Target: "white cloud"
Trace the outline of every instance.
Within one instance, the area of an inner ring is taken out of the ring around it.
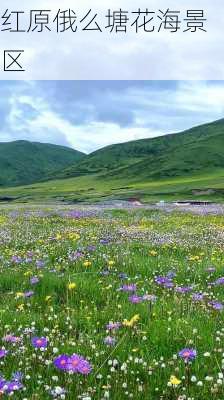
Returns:
[[[46,142],[55,142],[56,138],[64,137],[70,146],[85,152],[90,152],[95,149],[111,144],[144,138],[158,136],[162,134],[162,132],[151,130],[149,128],[139,127],[121,128],[119,124],[111,123],[107,123],[92,121],[86,124],[76,126],[64,118],[61,117],[50,109],[48,104],[38,99],[36,101],[31,97],[27,96],[23,96],[11,101],[12,107],[9,114],[8,119],[10,130],[14,132],[14,136],[18,132],[22,133],[24,139],[24,132],[27,132],[30,139]],[[23,118],[23,110],[19,107],[25,104],[31,105],[36,110],[37,114],[34,118]]]
[[[137,5],[135,0],[122,0],[122,9],[131,11],[139,8],[144,9],[149,8],[156,11],[160,9],[165,11],[168,7],[172,10],[182,10],[185,14],[187,9],[204,9],[207,17],[207,33],[183,33],[179,32],[175,34],[168,32],[163,33],[143,34],[128,33],[127,35],[93,32],[87,32],[67,33],[59,35],[53,32],[26,34],[11,34],[2,31],[1,38],[1,49],[12,48],[12,42],[14,48],[25,48],[25,73],[7,75],[7,79],[128,79],[223,79],[224,75],[223,65],[224,61],[223,44],[223,20],[224,3],[219,0],[190,0],[183,2],[176,0],[153,0],[149,2],[142,0]],[[78,0],[74,3],[70,0],[55,0],[53,5],[51,0],[38,1],[38,8],[50,9],[55,13],[59,9],[73,8],[83,16],[90,8],[104,17],[109,7],[114,10],[121,8],[121,2],[117,0],[100,0],[94,1],[94,6],[91,0]],[[28,10],[37,8],[36,0],[30,0],[27,7],[27,1],[13,0],[13,9]],[[7,0],[1,0],[1,10],[9,8]],[[0,71],[0,79],[6,79],[6,72]],[[105,19],[102,25],[105,26]]]
[[[111,144],[119,143],[145,138],[153,137],[162,135],[162,132],[148,129],[150,128],[137,127],[125,128],[119,126],[118,124],[112,123],[93,122],[83,126],[71,127],[66,130],[68,140],[74,148],[80,147],[79,148],[84,151],[90,152],[94,149],[98,149]]]
[[[206,82],[200,81],[202,82],[186,82],[181,84],[179,90],[176,94],[176,102],[179,107],[186,110],[194,112],[202,112],[210,114],[224,114],[224,83],[216,84],[210,84]]]
[[[184,130],[196,125],[212,121],[223,117],[224,111],[224,82],[181,82],[168,86],[157,81],[157,85],[148,86],[147,83],[139,86],[131,82],[123,89],[112,87],[108,90],[102,90],[96,93],[93,87],[93,96],[79,97],[74,88],[59,86],[53,97],[48,95],[49,91],[49,82],[47,88],[43,82],[41,86],[36,82],[22,83],[10,88],[8,95],[4,94],[8,106],[5,121],[0,132],[0,141],[23,139],[67,145],[85,152],[90,152],[110,144],[145,138],[155,137],[163,134],[172,133]],[[66,98],[60,99],[63,90],[72,91],[66,104]],[[74,105],[70,104],[70,98],[74,98]],[[123,119],[122,110],[127,113]],[[57,97],[57,107],[54,106]],[[70,113],[67,112],[70,106]]]

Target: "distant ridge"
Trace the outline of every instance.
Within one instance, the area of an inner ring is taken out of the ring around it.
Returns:
[[[133,183],[158,181],[162,179],[182,177],[211,173],[224,170],[224,118],[214,122],[198,126],[182,132],[153,138],[138,140],[107,146],[88,155],[66,147],[56,145],[24,141],[18,141],[7,143],[0,143],[0,187],[9,186],[26,185],[37,182],[49,180],[88,176],[94,176],[103,182],[112,180]]]
[[[78,151],[62,146],[35,142],[31,142],[24,140],[19,140],[17,141],[0,143],[0,186],[13,186],[32,183],[48,179],[48,177],[55,173],[59,173],[59,171],[69,166],[73,165],[76,161],[80,161],[84,154]]]
[[[81,161],[70,166],[61,171],[58,177],[64,178],[94,174],[97,174],[102,177],[125,178],[129,180],[161,179],[162,178],[184,176],[208,171],[211,172],[216,169],[224,168],[224,118],[217,121],[195,127],[180,133],[171,134],[149,139],[144,139],[118,144],[108,146],[96,151],[85,157]]]

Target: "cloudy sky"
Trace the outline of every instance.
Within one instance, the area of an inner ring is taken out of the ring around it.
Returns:
[[[224,117],[224,81],[69,81],[0,81],[0,118],[1,122],[0,131],[0,141],[9,141],[23,139],[65,145],[88,153],[109,144],[144,138],[148,138],[181,131],[188,128]]]
[[[223,25],[224,13],[224,1],[217,0],[139,0],[136,4],[136,0],[71,0],[1,0],[0,9],[0,15],[4,14],[5,10],[11,11],[16,10],[25,11],[21,21],[21,28],[28,29],[29,23],[30,10],[50,10],[50,22],[51,32],[45,29],[39,34],[37,28],[34,32],[24,33],[14,33],[6,31],[1,31],[0,40],[0,79],[55,80],[101,79],[128,80],[189,79],[193,80],[224,79]],[[155,24],[156,28],[152,34],[141,31],[136,35],[135,29],[130,29],[133,16],[132,12],[139,9],[143,10],[147,8],[155,13]],[[70,8],[76,12],[79,29],[74,33],[69,30],[58,35],[55,31],[55,26],[52,22],[59,9],[65,10]],[[105,28],[108,22],[105,18],[110,8],[111,12],[121,9],[129,12],[128,30],[127,34],[121,33],[116,34]],[[157,27],[159,10],[165,13],[168,7],[170,11],[180,11],[181,29],[176,33],[172,33],[167,29],[162,29],[159,33]],[[24,52],[20,59],[26,72],[3,72],[3,49],[23,49]],[[183,32],[187,10],[196,10],[204,10],[206,20],[205,25],[207,33],[199,30],[195,33]],[[97,20],[102,27],[102,33],[91,31],[83,31],[79,23],[81,19],[91,9],[92,16],[97,15]]]

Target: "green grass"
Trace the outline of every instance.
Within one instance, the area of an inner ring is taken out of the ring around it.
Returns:
[[[116,399],[131,398],[138,400],[149,399],[155,400],[159,399],[174,400],[183,395],[196,400],[221,400],[224,395],[223,379],[218,376],[223,370],[223,311],[214,311],[209,304],[210,300],[224,301],[224,286],[208,286],[223,274],[224,216],[198,216],[187,214],[166,214],[158,211],[130,210],[110,210],[92,214],[80,209],[79,217],[69,214],[69,209],[58,206],[45,208],[27,207],[21,211],[11,206],[0,210],[0,252],[1,256],[0,273],[0,312],[1,318],[0,333],[1,347],[5,347],[9,352],[1,361],[1,375],[8,380],[15,371],[22,371],[25,390],[14,393],[15,399],[50,399],[49,390],[59,386],[66,389],[66,399],[71,400],[84,397],[98,400],[106,398]],[[72,375],[56,369],[52,361],[60,354],[70,354],[77,353],[88,359],[93,368],[88,376]],[[138,296],[146,294],[155,295],[157,299],[155,303],[145,301],[134,305],[128,300],[130,294],[118,290],[123,283],[136,283]],[[157,275],[166,276],[170,271],[174,272],[173,287],[192,286],[191,293],[182,294],[173,289],[167,289],[154,283]],[[177,353],[184,347],[197,349],[197,358],[187,366]],[[48,337],[47,351],[35,350],[31,342],[32,336]],[[109,321],[119,321],[122,325],[116,332],[106,332],[106,325]],[[15,344],[6,343],[3,338],[8,334],[13,334],[23,341]],[[112,348],[105,345],[103,340],[109,335],[115,337],[116,343]],[[204,292],[204,299],[201,303],[192,301],[192,293]],[[124,326],[124,319],[130,320],[135,315],[139,315],[139,320],[131,327]],[[177,387],[169,387],[170,375],[174,375],[181,381]],[[39,282],[31,286],[30,277],[39,277]],[[68,282],[74,282],[77,286],[72,291],[68,289]],[[33,289],[34,295],[26,299],[23,294]],[[77,250],[82,252],[81,257],[70,258]],[[212,264],[216,271],[210,275],[207,270]],[[44,267],[37,268],[36,261],[44,261]],[[25,333],[28,328],[34,328],[33,333]],[[127,274],[126,278],[121,279],[120,273]],[[108,240],[108,244],[101,243],[103,238]],[[17,255],[17,264],[12,260]],[[202,387],[196,384],[202,381]]]
[[[26,186],[0,189],[0,199],[3,201],[13,200],[17,202],[37,202],[42,201],[53,202],[57,201],[74,202],[85,202],[89,203],[100,202],[107,200],[121,199],[124,200],[130,198],[136,197],[140,199],[144,202],[151,202],[158,201],[163,199],[168,201],[186,199],[196,199],[223,202],[224,196],[224,173],[222,169],[209,174],[192,175],[191,177],[182,177],[140,181],[127,179],[114,179],[110,178],[106,179],[101,178],[97,175],[84,176],[73,178],[54,180]]]

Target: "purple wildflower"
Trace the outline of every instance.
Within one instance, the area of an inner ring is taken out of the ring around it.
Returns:
[[[34,295],[34,291],[27,291],[25,292],[24,293],[24,297],[27,298],[32,297]]]
[[[215,310],[219,311],[223,310],[224,306],[222,303],[215,301],[210,301],[208,304]]]
[[[166,276],[158,276],[155,278],[155,282],[159,285],[167,288],[172,288],[174,284],[173,283],[171,279]]]
[[[111,346],[115,345],[116,341],[116,340],[115,338],[111,336],[107,336],[104,340],[104,344],[109,345],[107,346]]]
[[[46,263],[42,260],[37,260],[36,263],[36,267],[39,268],[43,268],[45,264]]]
[[[91,372],[92,368],[89,362],[82,357],[76,354],[72,354],[74,355],[70,356],[64,354],[59,356],[54,360],[54,364],[57,368],[68,372],[79,373],[83,375],[87,375]]]
[[[80,362],[78,366],[78,372],[83,375],[87,375],[91,372],[92,368],[89,362],[86,360],[82,358],[81,357]]]
[[[3,388],[5,384],[6,380],[1,376],[0,377],[0,395],[2,391],[3,393]]]
[[[148,301],[152,303],[155,303],[157,299],[157,296],[148,294],[144,294],[146,295],[143,295],[142,299],[144,300],[142,301]]]
[[[68,368],[68,366],[69,356],[68,356],[64,354],[63,354],[59,356],[54,360],[54,365],[59,369],[63,370],[67,370]]]
[[[172,279],[176,276],[176,272],[172,271],[169,271],[166,276],[168,279]]]
[[[136,285],[137,284],[124,284],[126,285],[122,285],[120,289],[121,291],[128,292],[135,292],[137,288]]]
[[[14,255],[16,256],[12,256],[11,261],[12,262],[16,264],[19,264],[23,262],[22,258],[20,256]]]
[[[215,281],[216,286],[217,285],[224,285],[224,277],[221,277],[219,278]]]
[[[79,251],[74,251],[76,252],[72,252],[71,255],[70,253],[68,257],[70,261],[73,261],[71,262],[78,260],[80,258],[84,257],[84,253],[83,253]]]
[[[197,355],[197,351],[195,349],[189,348],[185,348],[183,349],[178,353],[179,357],[181,357],[186,362],[190,361],[195,359]]]
[[[0,349],[0,359],[5,357],[8,353],[8,351],[4,349]]]
[[[70,357],[69,358],[68,363],[68,367],[67,367],[69,371],[76,372],[78,372],[78,367],[80,363],[81,359],[80,355],[74,354]]]
[[[87,251],[91,251],[91,252],[96,250],[96,246],[92,245],[88,245],[90,246],[87,246]]]
[[[28,263],[32,263],[33,259],[31,257],[27,257],[24,261],[26,262],[24,263],[30,264]]]
[[[197,302],[198,301],[203,301],[204,297],[205,296],[201,293],[195,293],[193,294],[192,295],[192,300]]]
[[[31,341],[33,346],[33,347],[38,348],[47,348],[48,343],[48,339],[44,337],[33,337]]]
[[[139,296],[135,294],[131,296],[129,296],[129,301],[133,304],[138,304],[142,302],[142,297]]]
[[[37,284],[39,282],[39,278],[35,276],[33,277],[31,277],[30,282],[32,285]]]
[[[87,375],[91,372],[92,368],[88,361],[86,360],[82,357],[76,354],[73,354],[70,358],[69,356],[68,365],[68,371],[76,373],[79,373],[83,375]]]
[[[3,391],[7,393],[14,393],[12,392],[17,391],[23,388],[23,384],[21,382],[17,381],[5,381],[3,388]],[[4,389],[5,387],[5,391]]]
[[[13,380],[14,381],[20,382],[23,378],[23,373],[20,371],[18,371],[14,373],[13,374],[12,376]]]
[[[3,340],[6,342],[13,343],[18,343],[22,341],[23,340],[19,337],[9,334],[4,337],[3,336]]]
[[[121,323],[119,322],[109,322],[106,326],[107,330],[116,330],[120,328],[121,327]]]
[[[109,240],[107,239],[101,239],[100,242],[100,244],[105,244],[103,245],[109,244]]]

